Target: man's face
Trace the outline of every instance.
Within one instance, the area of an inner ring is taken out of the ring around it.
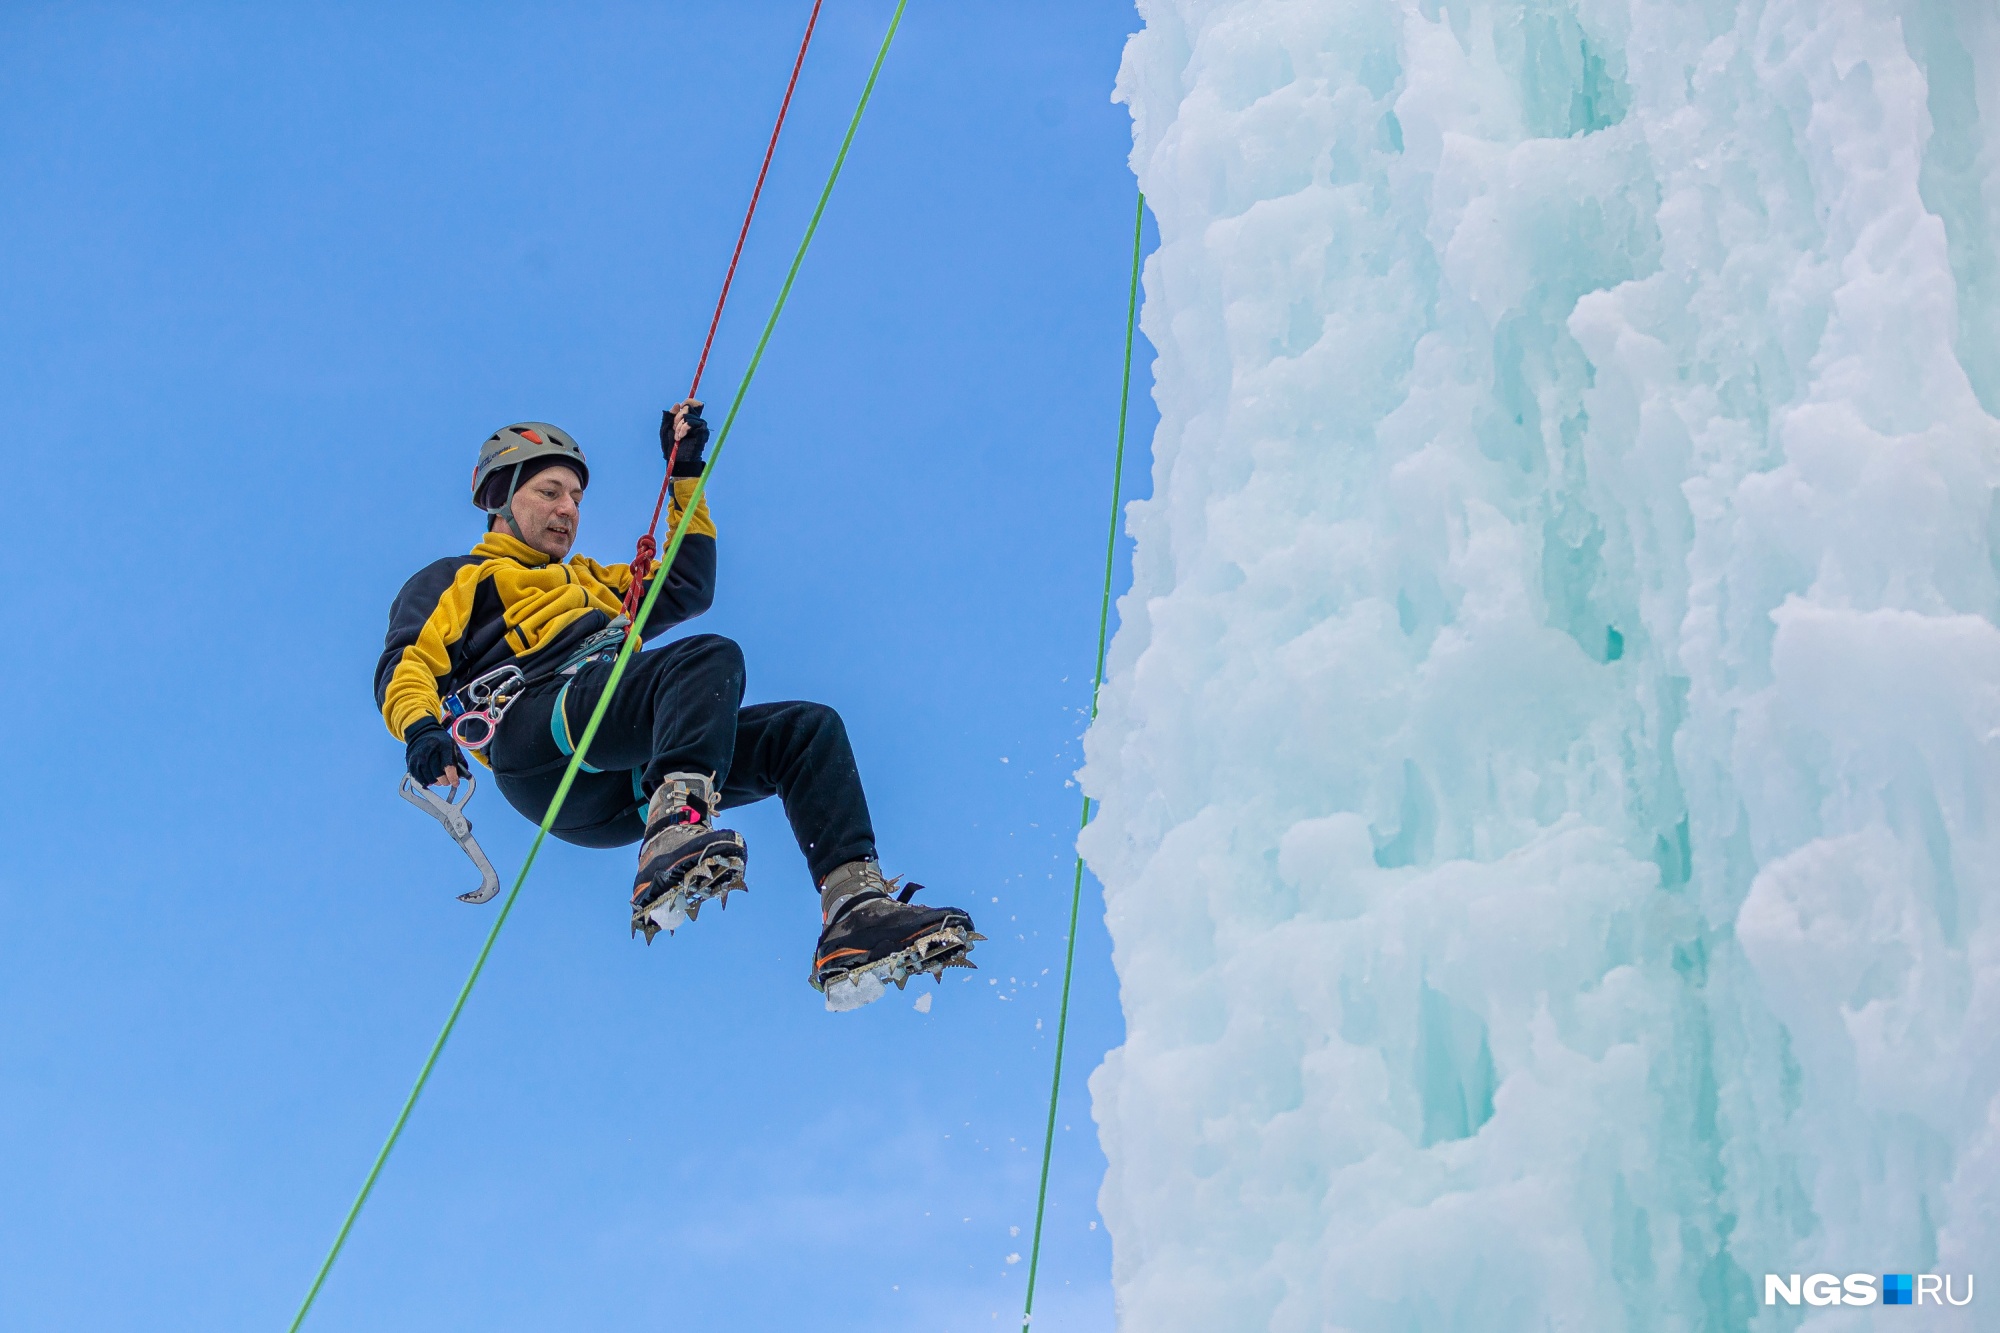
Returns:
[[[554,466],[536,473],[512,497],[512,512],[522,540],[528,545],[558,561],[565,559],[573,546],[578,528],[583,485],[577,474],[566,466]],[[496,527],[505,532],[504,520],[497,520]]]

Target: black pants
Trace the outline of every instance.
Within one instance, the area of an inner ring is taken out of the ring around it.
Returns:
[[[666,774],[693,773],[717,778],[724,809],[778,795],[816,884],[840,864],[875,855],[874,836],[854,757],[839,714],[827,706],[803,701],[741,706],[746,676],[740,646],[718,635],[698,635],[634,654],[585,758],[594,772],[580,772],[551,832],[564,841],[593,848],[632,844],[643,836],[646,802]],[[609,676],[611,664],[601,663],[537,686],[508,709],[490,752],[498,785],[513,808],[539,824]]]

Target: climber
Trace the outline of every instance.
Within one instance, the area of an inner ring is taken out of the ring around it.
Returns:
[[[702,633],[632,654],[551,833],[569,843],[598,848],[641,843],[631,902],[631,928],[647,938],[696,918],[703,903],[743,888],[747,849],[739,832],[715,826],[717,812],[777,794],[820,893],[822,929],[809,978],[833,1010],[858,1007],[914,974],[962,965],[977,936],[965,911],[919,907],[880,870],[866,800],[843,723],[833,708],[807,701],[742,705],[746,667],[737,643]],[[633,569],[571,555],[590,470],[572,437],[547,423],[525,422],[497,431],[481,448],[472,481],[473,502],[488,515],[487,530],[469,554],[436,560],[407,581],[395,600],[375,681],[376,700],[392,733],[405,742],[408,773],[418,784],[456,786],[467,765],[461,741],[490,768],[511,806],[539,824],[607,683],[625,633],[638,632],[647,643],[709,608],[715,590],[716,536],[705,498],[699,499],[673,565],[648,576],[666,579],[646,624],[630,627],[621,607]],[[662,415],[661,448],[673,465],[671,520],[678,524],[695,493],[710,430],[691,398]]]

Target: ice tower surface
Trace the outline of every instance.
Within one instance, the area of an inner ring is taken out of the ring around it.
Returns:
[[[1130,507],[1136,566],[1083,779],[1102,806],[1082,844],[1105,889],[1129,1036],[1092,1077],[1122,1325],[1135,1332],[1861,1328],[1912,1312],[1764,1305],[1765,1273],[1974,1272],[2000,1253],[2000,509],[2000,21],[1992,4],[1839,0],[1145,0],[1117,85],[1134,118],[1134,165],[1162,237],[1146,268],[1143,328],[1157,350],[1153,498]],[[1926,1313],[1927,1328],[1972,1327],[1978,1306]]]

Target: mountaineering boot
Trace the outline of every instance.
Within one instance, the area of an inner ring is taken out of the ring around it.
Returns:
[[[725,907],[729,892],[748,889],[743,877],[748,853],[740,833],[712,826],[718,803],[711,778],[696,774],[669,774],[651,796],[632,900],[632,931],[644,932],[648,945],[661,928],[671,933],[680,925],[697,918],[701,904],[719,897]]]
[[[940,981],[945,967],[975,967],[966,957],[975,942],[987,938],[975,932],[969,914],[957,908],[923,908],[909,901],[923,887],[913,882],[892,895],[896,882],[885,879],[874,860],[856,860],[836,868],[822,886],[823,929],[815,953],[811,983],[826,996],[826,1009],[836,1013],[858,1008],[880,997],[891,981],[901,990],[910,976],[927,972]]]

